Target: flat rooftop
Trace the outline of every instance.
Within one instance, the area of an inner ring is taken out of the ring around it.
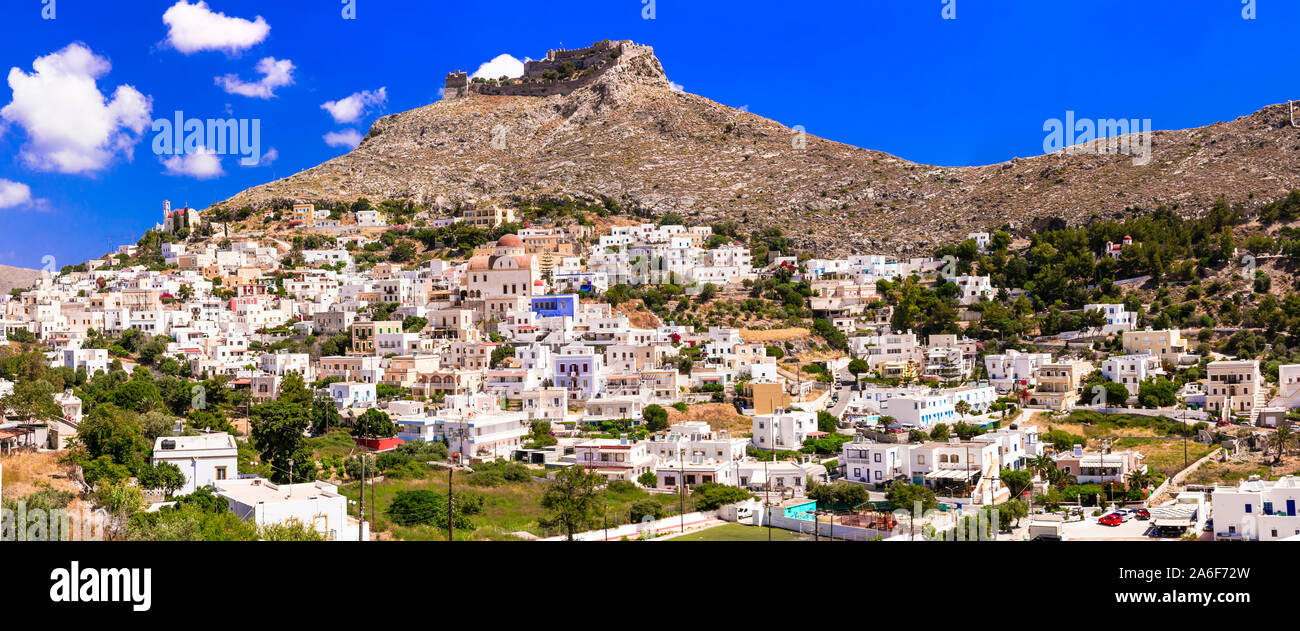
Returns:
[[[230,434],[223,432],[216,432],[190,436],[161,436],[156,439],[154,445],[155,455],[164,455],[168,452],[185,451],[237,449],[235,438]],[[163,448],[164,441],[175,445],[171,448]]]
[[[290,501],[298,501],[328,497],[339,497],[334,486],[323,482],[315,482],[277,485],[264,479],[220,481],[215,483],[216,490],[221,495],[243,504],[250,505]]]

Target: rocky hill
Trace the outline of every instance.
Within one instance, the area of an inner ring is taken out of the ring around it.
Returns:
[[[0,294],[7,294],[14,288],[28,289],[32,287],[41,276],[41,271],[24,268],[0,265]]]
[[[912,163],[887,154],[801,134],[768,119],[673,89],[650,47],[629,46],[630,51],[573,90],[541,96],[491,95],[475,92],[377,120],[357,150],[290,177],[241,192],[223,205],[263,207],[275,198],[334,200],[409,198],[446,210],[532,196],[610,197],[625,207],[656,213],[676,212],[695,222],[725,219],[747,222],[749,228],[779,226],[799,245],[829,252],[856,250],[920,252],[976,229],[1009,225],[1022,233],[1063,221],[1072,224],[1165,204],[1194,215],[1223,195],[1231,202],[1250,203],[1276,197],[1300,185],[1300,130],[1291,125],[1287,104],[1269,106],[1249,116],[1196,129],[1154,132],[1151,161],[1139,167],[1131,155],[1058,153],[979,167],[939,167]]]

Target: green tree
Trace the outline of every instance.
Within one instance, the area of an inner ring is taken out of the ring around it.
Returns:
[[[386,438],[395,435],[396,428],[388,414],[375,408],[370,408],[357,419],[353,428],[353,436],[360,438]]]
[[[258,538],[262,541],[325,541],[326,537],[306,523],[289,522],[277,524],[267,524],[258,529]]]
[[[287,401],[283,398],[253,407],[250,414],[252,438],[260,453],[262,462],[272,466],[271,479],[277,483],[289,481],[291,473],[295,481],[310,479],[315,473],[315,464],[304,433],[311,427],[311,417],[307,406]]]
[[[740,488],[712,482],[708,482],[696,486],[692,491],[692,497],[697,510],[714,510],[722,506],[752,498],[752,494],[745,490]]]
[[[663,504],[652,498],[645,498],[637,501],[633,503],[629,510],[629,517],[632,522],[640,522],[650,520],[657,520],[663,517],[665,512]]]
[[[964,418],[970,411],[971,407],[968,401],[964,400],[958,400],[954,405],[955,412]]]
[[[1021,519],[1028,516],[1028,505],[1017,497],[997,505],[998,519],[1001,529],[1009,531],[1014,527],[1018,527]]]
[[[391,262],[402,263],[407,262],[413,259],[417,253],[417,249],[414,242],[407,240],[401,240],[392,247],[389,258]]]
[[[1032,483],[1033,472],[1027,469],[1018,470],[1002,469],[999,474],[1002,484],[1008,488],[1012,498],[1018,498],[1024,491],[1028,490]]]
[[[817,411],[817,420],[818,430],[830,434],[834,434],[837,430],[838,422],[834,415],[824,410]]]
[[[8,414],[23,423],[46,422],[56,419],[61,419],[63,415],[60,406],[53,400],[58,388],[44,379],[21,380],[16,383],[11,394],[0,398],[0,410],[8,409]]]
[[[663,407],[657,404],[650,404],[644,408],[642,413],[644,425],[647,431],[654,432],[658,432],[668,429],[669,425],[667,412]]]
[[[605,477],[595,473],[588,473],[583,467],[575,465],[561,470],[547,487],[540,501],[541,506],[548,512],[548,516],[541,521],[545,527],[563,529],[568,540],[572,541],[574,533],[594,522],[601,504],[596,490],[605,483]]]
[[[186,483],[186,478],[177,465],[169,462],[160,462],[153,466],[144,466],[137,476],[140,486],[146,489],[162,490],[166,497],[170,497],[177,491],[184,487]]]
[[[507,358],[515,357],[515,348],[508,344],[502,344],[492,351],[490,362],[490,367],[497,368]]]
[[[313,399],[311,410],[311,422],[313,430],[316,434],[322,434],[330,429],[339,427],[341,423],[341,418],[337,408],[332,399],[324,394]]]
[[[655,472],[651,471],[646,471],[637,478],[637,482],[644,487],[653,488],[657,486],[657,476]]]
[[[895,510],[900,510],[914,511],[918,502],[922,512],[939,508],[939,503],[933,490],[921,486],[908,483],[901,480],[896,480],[887,487],[886,499],[894,506]]]
[[[870,366],[866,360],[855,358],[849,362],[847,369],[854,377],[856,382],[860,380],[862,375],[870,372]],[[859,385],[855,383],[855,389]]]

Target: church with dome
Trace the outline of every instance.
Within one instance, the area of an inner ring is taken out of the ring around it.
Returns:
[[[477,253],[469,260],[465,274],[466,302],[471,305],[481,304],[488,317],[503,318],[510,313],[529,310],[531,296],[545,292],[536,255],[527,253],[522,239],[515,234],[506,234],[499,239],[491,253],[485,252]]]

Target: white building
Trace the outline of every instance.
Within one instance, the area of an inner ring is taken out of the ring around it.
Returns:
[[[1142,381],[1166,374],[1160,359],[1149,354],[1134,355],[1113,356],[1101,362],[1101,370],[1104,377],[1113,382],[1119,383],[1125,386],[1131,396],[1137,396]],[[1110,402],[1121,406],[1123,402]]]
[[[964,275],[951,277],[945,279],[956,284],[959,290],[958,297],[959,304],[970,305],[983,301],[991,300],[996,295],[989,276],[978,276]]]
[[[1293,475],[1287,475],[1276,481],[1261,480],[1254,476],[1235,487],[1216,487],[1212,494],[1214,533],[1215,539],[1272,541],[1300,535],[1300,517],[1297,513],[1297,504],[1300,500],[1300,482]]]
[[[185,486],[177,491],[178,496],[188,494],[200,488],[238,477],[238,450],[233,436],[226,432],[202,434],[197,436],[162,436],[155,440],[151,462],[154,466],[163,462],[175,464],[186,478]]]
[[[906,428],[928,429],[939,423],[950,424],[956,421],[954,402],[948,397],[940,395],[904,395],[887,399],[880,404],[879,408],[882,414],[893,417],[898,424]]]
[[[453,408],[440,410],[438,416],[443,425],[443,432],[449,444],[450,451],[458,461],[469,463],[493,461],[499,458],[509,458],[514,451],[521,446],[530,430],[530,423],[527,415],[522,412],[501,411],[496,397],[484,395],[456,395],[447,399],[454,399]]]
[[[575,463],[592,473],[598,473],[610,481],[636,481],[638,477],[647,472],[653,471],[655,459],[649,452],[645,441],[629,440],[624,437],[617,439],[607,439],[601,438],[586,440],[575,445]]]
[[[1106,318],[1100,332],[1107,335],[1119,332],[1132,331],[1136,329],[1137,319],[1137,314],[1126,310],[1123,304],[1089,304],[1084,306],[1084,311],[1102,311]]]
[[[1035,372],[1040,366],[1051,362],[1051,353],[1023,353],[1012,348],[1002,354],[991,354],[985,356],[985,364],[990,381],[994,387],[1004,390],[1032,386]]]
[[[372,383],[350,382],[336,382],[330,384],[329,395],[338,408],[365,407],[370,407],[374,405],[377,399],[376,390],[376,384]]]
[[[278,485],[261,478],[248,479],[224,480],[215,484],[216,494],[228,500],[230,512],[261,527],[276,525],[294,524],[309,526],[331,541],[369,541],[369,525],[347,515],[347,498],[339,493],[335,485],[320,481]]]
[[[87,376],[91,376],[100,371],[107,372],[109,363],[108,351],[104,349],[69,349],[62,350],[58,361],[54,362],[54,367],[66,367],[74,370],[85,369]]]
[[[792,451],[801,449],[810,432],[817,431],[816,415],[812,412],[796,411],[776,412],[778,413],[755,415],[752,420],[752,432],[751,443],[754,447],[767,450]]]
[[[852,481],[873,483],[879,485],[886,485],[903,473],[902,465],[908,454],[908,446],[892,443],[875,443],[856,440],[843,445],[839,463],[845,478]]]

